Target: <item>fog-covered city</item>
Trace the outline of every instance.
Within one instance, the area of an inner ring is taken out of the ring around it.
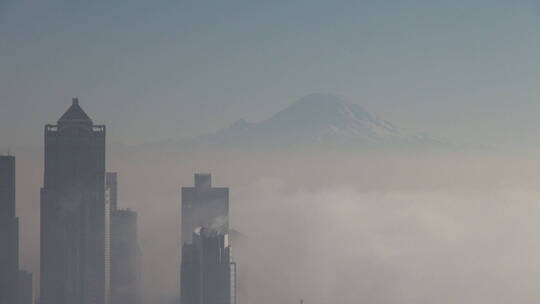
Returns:
[[[241,1],[128,1],[123,3],[0,0],[0,209],[0,304],[164,304],[385,303],[538,303],[540,264],[540,168],[538,60],[540,21],[538,1],[460,1],[446,4],[420,0],[378,3],[367,1],[273,1],[268,3]]]

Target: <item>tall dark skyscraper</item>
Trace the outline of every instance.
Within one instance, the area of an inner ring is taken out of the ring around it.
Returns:
[[[227,235],[212,229],[202,227],[197,229],[193,232],[192,243],[184,244],[182,250],[182,256],[181,275],[182,279],[181,292],[182,297],[181,300],[182,304],[235,304],[232,300],[234,295],[231,286],[231,268],[235,265],[231,263],[230,248]]]
[[[235,265],[231,263],[230,246],[228,241],[229,221],[229,188],[212,188],[210,174],[195,174],[195,187],[182,187],[182,201],[181,212],[182,226],[181,237],[182,249],[180,283],[180,304],[234,304],[235,294],[234,286],[235,280],[230,273],[235,274]]]
[[[194,230],[199,227],[207,227],[227,233],[229,228],[229,188],[216,188],[212,187],[210,174],[195,174],[195,187],[182,187],[181,226],[182,244],[191,243]]]
[[[28,272],[23,270],[19,270],[18,277],[18,304],[33,304],[33,278],[32,274]]]
[[[19,223],[15,211],[15,157],[11,156],[0,156],[0,304],[10,304],[17,303],[17,288],[19,265],[18,254],[19,256]]]
[[[45,152],[44,185],[41,191],[41,304],[105,304],[105,203],[104,198],[105,176],[105,141],[106,131],[105,126],[94,125],[92,121],[79,105],[78,99],[74,98],[71,107],[61,116],[56,125],[45,125]]]
[[[111,304],[135,304],[139,302],[139,249],[137,239],[137,213],[130,210],[116,210],[111,215]]]
[[[126,210],[118,209],[118,200],[117,177],[117,173],[107,173],[106,186],[107,197],[109,198],[110,214],[110,296],[112,304],[135,304],[139,303],[140,280],[139,251],[137,229],[137,213],[128,209]]]

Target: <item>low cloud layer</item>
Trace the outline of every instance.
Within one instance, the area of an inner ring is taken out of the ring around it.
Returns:
[[[317,191],[301,191],[286,193],[278,180],[259,181],[238,209],[239,229],[247,234],[246,240],[237,251],[241,267],[247,272],[248,291],[246,303],[296,303],[301,297],[309,303],[536,303],[540,295],[537,287],[540,276],[540,241],[538,220],[540,216],[539,192],[506,189],[491,193],[463,196],[455,193],[435,192],[389,192],[384,194],[362,193],[349,188],[334,188]],[[258,218],[254,221],[241,220]]]
[[[139,211],[139,234],[142,256],[142,290],[145,303],[175,303],[178,295],[180,218],[180,186],[193,186],[193,172],[212,172],[214,186],[231,188],[231,226],[242,233],[232,248],[239,274],[239,303],[298,303],[302,297],[306,304],[341,303],[535,303],[540,296],[537,286],[540,279],[540,183],[538,153],[507,155],[490,153],[412,154],[392,154],[360,152],[267,151],[225,151],[185,154],[162,150],[147,152],[112,149],[108,170],[119,171],[119,206]],[[39,189],[41,182],[40,151],[22,151],[18,155],[18,213],[21,219],[22,265],[37,275],[39,271]]]

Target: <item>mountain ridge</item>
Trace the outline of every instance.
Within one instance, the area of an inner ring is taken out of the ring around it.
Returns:
[[[308,145],[368,147],[433,147],[447,145],[443,141],[427,133],[409,133],[402,130],[391,123],[378,117],[357,104],[337,95],[322,93],[314,93],[304,97],[278,112],[269,118],[260,122],[249,122],[244,119],[240,119],[227,127],[210,134],[200,136],[190,140],[191,144],[201,144],[213,146],[278,145],[289,146]]]

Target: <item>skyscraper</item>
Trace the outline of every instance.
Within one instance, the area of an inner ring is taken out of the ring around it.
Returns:
[[[15,157],[11,156],[0,156],[0,304],[10,304],[17,303],[17,288],[19,264],[18,256],[19,254],[19,234],[18,219],[15,212]]]
[[[117,210],[112,213],[111,220],[111,304],[135,304],[139,302],[139,260],[138,262],[139,249],[137,239],[137,213],[129,209],[125,210]]]
[[[18,304],[33,304],[33,275],[29,272],[23,270],[19,270],[18,275]]]
[[[231,288],[231,267],[235,265],[231,263],[230,250],[228,235],[224,234],[212,229],[201,227],[196,229],[193,233],[192,243],[184,244],[182,250],[182,256],[181,275],[182,279],[181,300],[182,304],[235,304],[232,300],[233,294]]]
[[[181,304],[234,304],[235,292],[233,287],[235,280],[231,278],[231,273],[235,274],[234,265],[231,261],[230,252],[230,245],[228,241],[229,223],[229,188],[212,188],[210,174],[195,174],[195,187],[182,187],[182,201],[181,212],[182,226],[181,237],[182,249],[180,283],[180,298]]]
[[[124,210],[118,208],[117,173],[107,173],[106,185],[106,189],[109,198],[110,212],[110,276],[111,304],[135,304],[139,302],[140,267],[139,266],[139,252],[137,228],[137,212],[128,209]]]
[[[205,227],[221,231],[227,233],[229,228],[229,188],[218,188],[212,187],[210,174],[195,174],[195,187],[182,187],[181,226],[182,244],[191,243],[193,231],[199,227]]]
[[[45,152],[44,185],[41,191],[41,304],[103,304],[105,300],[105,247],[105,208],[104,196],[105,178],[105,141],[106,131],[105,126],[94,125],[92,121],[79,105],[78,99],[74,98],[71,107],[61,116],[56,125],[45,125]]]

